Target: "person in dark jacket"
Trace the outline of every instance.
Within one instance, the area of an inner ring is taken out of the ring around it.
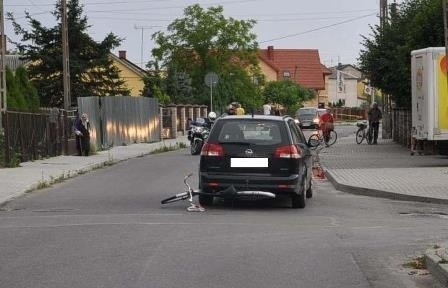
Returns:
[[[88,156],[90,152],[90,126],[88,118],[86,113],[83,113],[81,117],[82,118],[77,118],[75,121],[74,130],[76,137],[76,147],[78,154],[78,156]]]
[[[370,133],[374,132],[373,133],[373,135],[369,135],[369,137],[373,137],[372,140],[372,144],[377,144],[378,135],[379,127],[380,120],[382,119],[382,113],[380,109],[378,108],[378,104],[374,102],[371,109],[368,112],[368,118],[370,129]]]

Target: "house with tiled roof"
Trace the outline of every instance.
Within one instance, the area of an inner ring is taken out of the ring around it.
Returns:
[[[267,81],[276,81],[284,79],[288,79],[306,88],[312,89],[316,91],[316,98],[305,104],[308,106],[318,106],[318,103],[327,103],[325,89],[325,75],[331,74],[326,67],[321,64],[318,50],[314,49],[274,49],[274,46],[268,46],[267,49],[260,49],[259,57],[260,61],[260,67]]]
[[[131,91],[131,96],[141,96],[141,92],[144,86],[143,78],[145,74],[145,70],[142,69],[131,61],[127,60],[126,55],[126,51],[119,51],[119,55],[117,56],[110,52],[110,57],[112,58],[114,65],[120,70],[119,74],[120,78],[124,80],[128,89]],[[23,56],[16,54],[9,54],[5,56],[5,66],[9,67],[13,72],[19,67],[27,64],[27,61],[22,59]]]
[[[120,70],[119,75],[122,80],[124,80],[127,87],[131,92],[130,96],[140,96],[144,86],[143,78],[145,74],[145,70],[144,70],[132,62],[127,59],[126,55],[126,51],[120,50],[117,56],[111,53],[111,56],[115,66]]]

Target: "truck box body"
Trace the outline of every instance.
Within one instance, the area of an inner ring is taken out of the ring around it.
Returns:
[[[416,139],[436,141],[443,140],[448,140],[448,99],[447,58],[445,55],[445,47],[433,47],[424,49],[411,51],[412,85],[412,126],[415,130],[414,135]]]

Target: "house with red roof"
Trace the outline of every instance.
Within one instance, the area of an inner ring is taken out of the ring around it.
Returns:
[[[312,89],[316,91],[316,98],[306,104],[306,106],[313,106],[317,107],[319,103],[327,103],[327,96],[325,84],[325,76],[332,74],[326,67],[321,64],[318,49],[274,49],[274,46],[268,46],[267,49],[260,49],[259,55],[260,63],[260,67],[267,81],[276,81],[284,79],[288,79],[306,88]]]

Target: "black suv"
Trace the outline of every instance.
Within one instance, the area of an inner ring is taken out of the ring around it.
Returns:
[[[237,191],[259,191],[270,192],[276,195],[282,194],[291,196],[293,208],[304,208],[306,198],[312,198],[312,174],[313,160],[311,148],[317,145],[317,143],[309,143],[292,117],[283,116],[246,115],[244,116],[227,116],[220,118],[215,122],[207,142],[201,152],[199,178],[199,188],[207,194],[198,196],[200,204],[205,206],[213,204],[213,197],[208,193],[215,194],[232,186]]]

